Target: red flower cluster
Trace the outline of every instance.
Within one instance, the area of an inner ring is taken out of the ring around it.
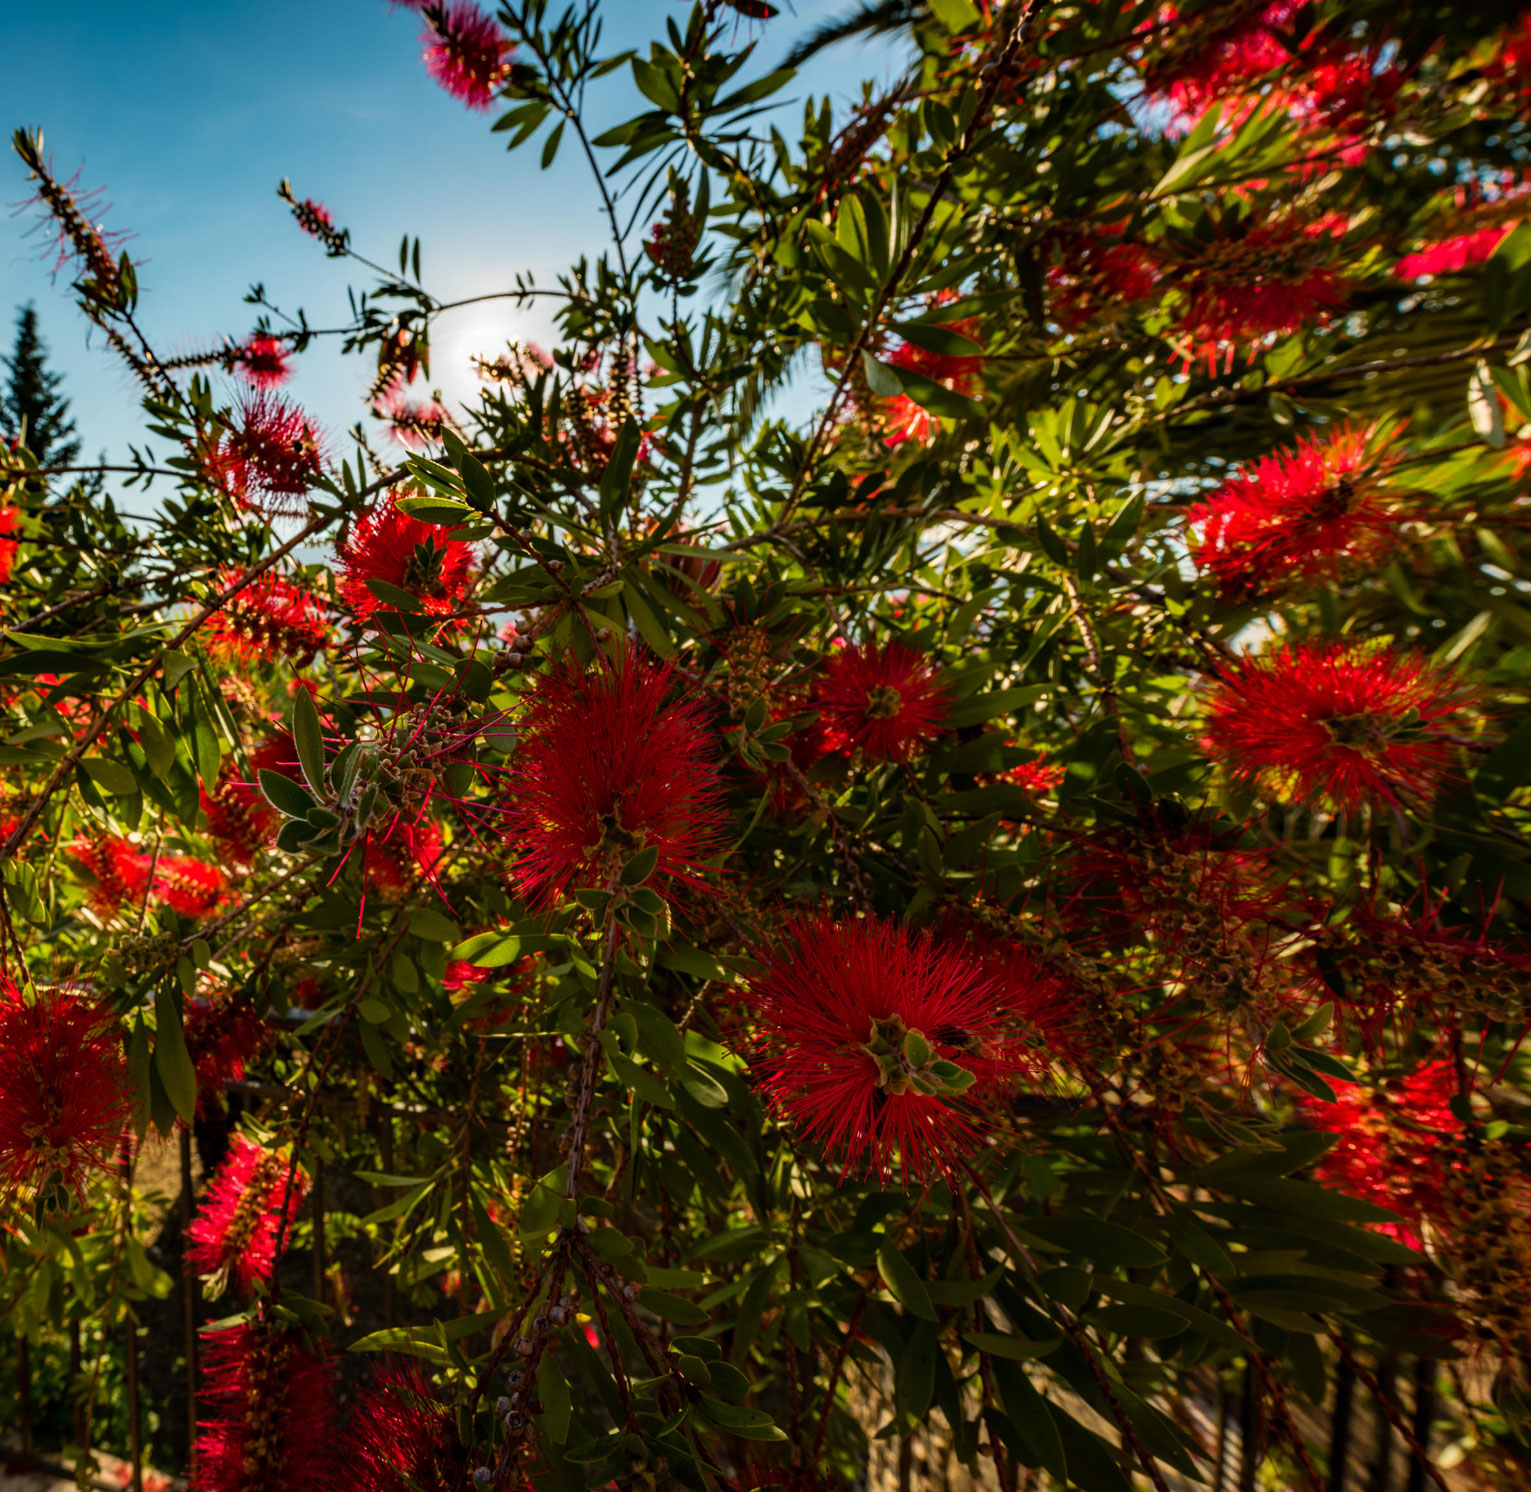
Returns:
[[[142,903],[146,895],[190,919],[204,916],[216,906],[227,890],[227,880],[218,868],[191,857],[161,856],[156,860],[124,839],[107,836],[76,840],[67,852],[95,883],[90,905],[102,916],[113,916],[125,906]]]
[[[8,536],[16,533],[16,509],[4,507],[0,509],[0,584],[8,583],[13,568],[18,546],[17,540]]]
[[[1238,782],[1312,806],[1352,812],[1363,806],[1428,802],[1450,767],[1454,746],[1452,728],[1474,695],[1451,674],[1418,657],[1382,650],[1308,642],[1288,645],[1273,655],[1246,659],[1219,679],[1212,692],[1204,748],[1226,766]]]
[[[298,407],[264,387],[246,393],[240,399],[234,426],[225,429],[203,450],[203,469],[207,480],[234,500],[238,506],[270,516],[293,516],[303,511],[303,499],[322,472],[324,460],[320,428]]]
[[[1231,369],[1236,348],[1247,345],[1252,356],[1257,345],[1272,337],[1291,333],[1345,307],[1350,283],[1335,254],[1349,221],[1341,215],[1328,215],[1306,222],[1285,218],[1250,221],[1203,243],[1180,247],[1172,273],[1183,300],[1178,324],[1187,365],[1204,358],[1215,375],[1220,357]]]
[[[1301,439],[1295,448],[1263,458],[1251,469],[1239,473],[1187,515],[1195,535],[1193,549],[1198,565],[1218,578],[1224,597],[1235,599],[1269,593],[1287,582],[1335,578],[1348,566],[1378,564],[1396,544],[1398,525],[1407,516],[1381,484],[1390,460],[1375,427],[1343,428],[1322,439]]]
[[[267,802],[258,785],[261,770],[272,770],[301,782],[301,769],[292,735],[284,731],[270,737],[249,756],[250,779],[245,779],[232,759],[224,761],[212,794],[202,789],[201,806],[208,823],[208,833],[231,858],[246,864],[271,842],[280,824],[280,816]]]
[[[1448,1106],[1458,1087],[1453,1065],[1445,1060],[1424,1065],[1391,1086],[1369,1091],[1357,1085],[1329,1080],[1336,1089],[1336,1102],[1328,1103],[1304,1094],[1297,1095],[1298,1108],[1311,1125],[1338,1136],[1338,1142],[1319,1161],[1314,1174],[1323,1183],[1400,1215],[1403,1225],[1383,1224],[1383,1230],[1416,1248],[1426,1221],[1440,1219],[1450,1163],[1446,1154],[1449,1141],[1463,1130]]]
[[[391,608],[371,591],[366,582],[374,579],[414,596],[429,616],[444,616],[459,610],[472,575],[474,552],[470,543],[447,538],[449,529],[417,520],[389,504],[372,509],[358,520],[338,554],[344,574],[339,593],[358,621],[367,621],[379,610]]]
[[[94,883],[89,903],[99,915],[109,917],[125,906],[142,902],[147,889],[149,876],[149,858],[127,840],[110,836],[99,836],[76,841],[68,847],[68,854]]]
[[[639,850],[657,850],[658,857],[647,883],[663,895],[682,898],[706,891],[724,843],[720,777],[701,704],[692,695],[672,699],[673,671],[630,649],[615,664],[604,660],[583,672],[572,661],[538,678],[521,717],[522,740],[510,772],[510,801],[506,811],[506,838],[518,848],[512,875],[523,895],[539,905],[555,901],[577,886],[604,886]]]
[[[230,1083],[243,1080],[247,1063],[261,1050],[269,1033],[257,1007],[251,1001],[224,996],[211,999],[195,998],[187,1002],[184,1023],[185,1042],[195,1067],[199,1097],[198,1112],[214,1112]]]
[[[86,1172],[107,1167],[132,1107],[117,1023],[109,1011],[81,991],[65,987],[41,990],[34,1001],[7,976],[0,972],[0,1186],[7,1192],[41,1186],[52,1178],[81,1195]]]
[[[487,110],[508,70],[511,47],[496,20],[469,0],[453,0],[449,3],[414,2],[428,26],[420,38],[427,47],[422,57],[431,76],[450,94],[472,109]]]
[[[438,1400],[417,1361],[388,1363],[359,1394],[351,1411],[341,1447],[340,1463],[345,1469],[346,1485],[358,1492],[458,1492],[469,1485],[469,1470],[451,1407]]]
[[[1047,268],[1046,281],[1051,292],[1048,313],[1064,331],[1072,331],[1098,317],[1113,317],[1132,304],[1150,298],[1158,287],[1162,271],[1156,257],[1146,246],[1121,238],[1118,233],[1103,229],[1059,234],[1054,241],[1059,258]]]
[[[431,879],[442,853],[443,839],[441,828],[423,809],[413,822],[397,816],[383,832],[369,832],[363,851],[363,875],[367,886],[387,898],[401,897],[423,879]]]
[[[908,370],[965,396],[974,396],[980,389],[983,360],[980,354],[938,353],[905,342],[886,359],[889,365]],[[884,438],[884,445],[895,447],[909,440],[926,445],[932,437],[932,415],[906,394],[901,393],[888,400],[886,411],[890,431]],[[958,321],[941,329],[971,338],[977,328],[972,321]]]
[[[925,655],[897,641],[841,648],[830,658],[813,692],[812,703],[819,711],[825,745],[832,750],[858,751],[867,761],[906,760],[942,733],[951,700],[936,668]]]
[[[281,656],[303,665],[328,642],[329,630],[315,596],[274,571],[267,570],[228,600],[204,625],[203,633],[209,652],[222,661],[250,664]],[[226,566],[219,574],[214,584],[219,592],[238,581],[241,571]]]
[[[259,1320],[222,1331],[203,1330],[206,1411],[199,1416],[195,1492],[275,1492],[329,1486],[333,1463],[333,1373],[327,1356],[309,1346],[300,1334]]]
[[[154,869],[150,895],[185,918],[194,919],[208,915],[221,902],[228,889],[227,879],[221,869],[191,857],[161,855]]]
[[[393,391],[378,407],[377,412],[388,423],[390,435],[399,445],[412,450],[420,450],[430,445],[440,443],[444,430],[450,426],[450,415],[442,405],[433,400],[410,400],[400,391]]]
[[[1032,1003],[1027,986],[955,942],[942,943],[873,917],[839,923],[822,914],[790,921],[750,990],[749,1009],[756,1028],[751,1060],[772,1106],[851,1170],[888,1177],[896,1155],[906,1181],[948,1175],[964,1154],[976,1152],[1010,1076],[1028,1063],[1027,1043],[1013,1022],[1010,1000]]]
[[[1080,991],[1058,971],[1048,966],[1038,953],[1011,938],[1000,935],[975,916],[957,916],[945,920],[936,933],[941,943],[961,950],[996,987],[998,1000],[1017,1042],[1008,1055],[1027,1074],[1039,1075],[1055,1061],[1073,1056],[1079,1046]]]
[[[1044,754],[1040,753],[1033,759],[998,773],[995,780],[1013,785],[1034,797],[1053,792],[1065,780],[1067,769],[1063,764],[1046,762]]]
[[[1252,80],[1292,65],[1292,53],[1283,40],[1301,6],[1301,0],[1266,0],[1262,3],[1200,9],[1190,18],[1182,17],[1176,4],[1162,5],[1155,22],[1168,42],[1145,70],[1145,82],[1150,91],[1165,96],[1182,128],[1196,118],[1213,102],[1245,87]]]
[[[258,1282],[269,1277],[276,1260],[276,1244],[285,1198],[287,1219],[293,1218],[306,1196],[309,1183],[304,1171],[291,1166],[289,1154],[279,1149],[268,1150],[236,1134],[230,1152],[212,1181],[198,1214],[188,1229],[187,1266],[198,1275],[214,1278],[216,1295],[232,1280],[241,1292],[248,1292]]]
[[[284,339],[267,333],[255,333],[228,354],[229,364],[257,388],[268,389],[280,386],[291,375],[290,348]]]
[[[1514,225],[1496,224],[1424,243],[1418,250],[1401,258],[1394,268],[1398,279],[1411,282],[1447,275],[1460,274],[1485,263],[1501,243],[1513,230]]]

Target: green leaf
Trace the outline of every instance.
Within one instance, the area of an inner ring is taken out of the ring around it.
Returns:
[[[937,1321],[937,1315],[924,1281],[900,1250],[889,1240],[885,1240],[878,1249],[877,1262],[879,1270],[891,1294],[911,1314],[929,1321]]]
[[[641,444],[641,433],[635,421],[630,417],[625,420],[618,434],[601,480],[599,491],[599,508],[603,520],[610,522],[619,515],[627,497],[634,467]]]
[[[195,1115],[198,1089],[195,1067],[186,1045],[179,1005],[168,982],[162,982],[156,993],[156,1023],[154,1065],[174,1109],[183,1122],[190,1123]]]
[[[285,775],[271,769],[262,768],[258,772],[258,782],[262,794],[270,804],[286,817],[303,820],[316,805],[301,786]]]
[[[538,1395],[543,1407],[543,1427],[554,1442],[561,1445],[566,1443],[572,1411],[572,1399],[568,1385],[551,1352],[544,1352],[538,1370]]]
[[[1105,1330],[1130,1337],[1151,1340],[1170,1337],[1183,1333],[1188,1329],[1187,1322],[1176,1313],[1151,1306],[1139,1305],[1107,1305],[1088,1312],[1082,1319]]]
[[[511,932],[491,931],[472,936],[452,948],[449,955],[452,959],[466,961],[477,967],[496,968],[516,962],[521,956],[522,939]]]
[[[322,800],[326,795],[325,759],[322,729],[316,705],[308,689],[299,687],[294,701],[293,718],[293,736],[302,773],[315,797]]]
[[[417,907],[409,913],[409,932],[429,942],[450,943],[459,937],[461,929],[440,911],[431,907]]]
[[[1087,1216],[1052,1216],[1020,1218],[1018,1225],[1033,1237],[1104,1264],[1136,1268],[1149,1268],[1166,1262],[1167,1255],[1158,1243],[1122,1225]]]
[[[697,1406],[706,1419],[715,1425],[741,1438],[763,1441],[782,1441],[787,1438],[767,1413],[711,1398],[701,1398]]]
[[[863,351],[862,358],[868,385],[872,393],[881,397],[889,398],[901,395],[904,390],[899,372],[887,364],[880,361],[868,352]]]
[[[706,1324],[709,1319],[708,1313],[695,1303],[664,1291],[646,1288],[638,1296],[638,1303],[660,1318],[680,1326],[698,1326]]]
[[[395,506],[402,512],[424,523],[441,526],[455,526],[470,520],[475,516],[474,510],[465,502],[434,496],[415,496],[396,499]]]
[[[173,691],[181,679],[196,667],[196,660],[182,651],[170,649],[162,655],[161,665],[166,688]]]
[[[724,114],[760,101],[776,92],[796,75],[793,69],[780,69],[753,81],[732,93],[716,101],[709,109],[709,113]]]
[[[976,24],[980,17],[979,13],[969,0],[929,0],[931,11],[938,21],[949,33],[956,35]]]
[[[1061,1343],[1062,1336],[1048,1339],[1032,1339],[1010,1334],[987,1332],[963,1332],[963,1339],[987,1355],[1017,1361],[1027,1360],[1042,1357],[1055,1350]]]
[[[95,785],[115,796],[127,796],[137,791],[138,787],[137,781],[129,768],[117,762],[102,757],[84,757],[79,764]]]
[[[548,136],[544,145],[540,161],[540,169],[545,170],[550,167],[556,156],[565,126],[565,121],[560,120]]]
[[[441,1346],[433,1328],[415,1326],[386,1328],[374,1332],[352,1343],[349,1350],[364,1352],[397,1352],[423,1359],[439,1365],[450,1363],[449,1353]]]

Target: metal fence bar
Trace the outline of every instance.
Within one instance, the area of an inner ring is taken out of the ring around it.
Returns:
[[[143,1454],[139,1364],[139,1324],[130,1311],[126,1316],[126,1393],[130,1442],[130,1486],[133,1492],[143,1492],[142,1468]]]
[[[180,1128],[180,1213],[182,1263],[181,1274],[183,1317],[183,1347],[187,1412],[186,1464],[190,1475],[194,1477],[196,1472],[197,1416],[197,1291],[192,1272],[184,1266],[193,1217],[192,1138],[190,1128],[184,1124]]]
[[[1348,1475],[1356,1380],[1354,1368],[1348,1359],[1341,1357],[1337,1367],[1335,1397],[1331,1418],[1328,1483],[1328,1492],[1345,1492]]]
[[[1415,1439],[1428,1456],[1433,1425],[1437,1404],[1437,1365],[1433,1359],[1416,1359],[1414,1374],[1414,1405],[1412,1428]],[[1424,1492],[1427,1474],[1425,1459],[1411,1451],[1405,1492]]]
[[[30,1345],[26,1335],[18,1335],[16,1339],[16,1381],[19,1421],[19,1435],[22,1456],[29,1457],[32,1453],[32,1415]]]
[[[1375,1413],[1375,1431],[1376,1451],[1366,1492],[1390,1492],[1391,1484],[1393,1433],[1391,1421],[1386,1412],[1384,1404],[1379,1399]],[[1378,1390],[1381,1397],[1391,1398],[1396,1384],[1397,1368],[1396,1355],[1389,1350],[1380,1360],[1376,1375]]]

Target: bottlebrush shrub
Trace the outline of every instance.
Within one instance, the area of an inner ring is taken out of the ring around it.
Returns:
[[[17,188],[99,344],[143,391],[143,438],[100,473],[47,467],[19,436],[0,455],[0,1316],[30,1343],[33,1445],[61,1451],[70,1328],[82,1329],[75,1397],[92,1445],[126,1453],[132,1401],[154,1461],[209,1488],[819,1488],[978,1485],[998,1492],[1336,1485],[1352,1417],[1409,1430],[1418,1481],[1450,1450],[1486,1485],[1525,1486],[1530,1445],[1531,676],[1525,547],[1530,289],[1528,28],[1495,7],[1230,0],[1046,6],[1025,0],[874,7],[897,74],[823,98],[774,62],[805,38],[789,8],[736,1],[571,12],[412,0],[391,21],[403,57],[423,34],[422,96],[548,169],[595,170],[608,200],[564,277],[505,262],[504,295],[547,309],[547,345],[444,342],[439,317],[498,288],[435,283],[427,219],[397,261],[341,223],[349,177],[282,187],[272,227],[355,281],[321,308],[296,306],[268,273],[257,320],[169,332],[206,355],[162,356],[146,255],[22,133]],[[330,337],[358,362],[356,430],[326,434],[280,387],[291,361]],[[193,1179],[186,1236],[166,1219],[182,1143]],[[516,180],[529,222],[570,208]],[[0,1425],[21,1423],[7,1367]]]

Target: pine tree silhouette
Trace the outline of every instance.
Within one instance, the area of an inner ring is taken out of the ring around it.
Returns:
[[[75,422],[69,415],[69,401],[61,395],[62,376],[46,367],[47,347],[39,335],[36,307],[29,303],[19,309],[11,356],[0,358],[8,376],[0,396],[0,435],[9,445],[25,432],[22,441],[43,467],[71,465],[81,452]]]

